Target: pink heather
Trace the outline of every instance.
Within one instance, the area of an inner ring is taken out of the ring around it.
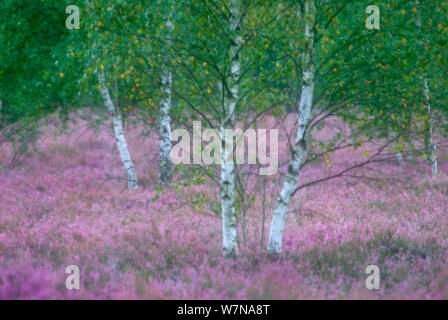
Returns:
[[[322,299],[389,299],[448,299],[448,193],[448,163],[445,159],[446,150],[440,150],[440,175],[431,180],[429,167],[419,161],[402,168],[393,163],[381,164],[379,169],[386,173],[386,179],[378,184],[337,179],[301,190],[293,200],[285,231],[282,258],[275,261],[266,257],[260,243],[262,195],[259,191],[247,218],[247,244],[243,247],[240,223],[240,257],[233,262],[221,258],[221,226],[219,218],[211,214],[207,202],[199,211],[191,202],[200,196],[216,201],[219,193],[209,180],[203,185],[167,189],[162,192],[155,190],[158,172],[158,141],[155,132],[149,138],[141,136],[138,130],[128,126],[126,134],[142,187],[137,190],[127,190],[125,177],[114,139],[107,124],[98,134],[79,118],[66,134],[56,135],[54,126],[46,127],[44,136],[39,145],[41,154],[30,152],[16,169],[0,171],[0,299]],[[361,158],[362,150],[346,150],[330,154],[331,168],[323,161],[312,164],[301,173],[300,183],[336,172],[347,164]],[[65,288],[65,267],[73,264],[79,266],[81,273],[81,290],[70,291]],[[366,266],[373,264],[381,267],[381,290],[365,289]],[[268,177],[266,235],[279,186],[277,177]],[[334,134],[337,123],[331,123],[317,134],[327,140]],[[280,164],[288,157],[284,132],[280,135]],[[0,150],[0,161],[8,155],[9,150]],[[391,177],[402,177],[402,183],[392,183]],[[253,181],[249,181],[248,190],[255,187]]]

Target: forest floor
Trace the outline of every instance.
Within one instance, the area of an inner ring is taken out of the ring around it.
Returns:
[[[178,174],[175,186],[162,191],[155,187],[158,173],[158,141],[154,130],[149,138],[141,135],[138,128],[126,127],[126,133],[141,185],[138,190],[127,190],[124,172],[110,126],[104,125],[98,130],[89,127],[85,121],[79,119],[61,134],[51,125],[43,129],[45,133],[38,146],[39,152],[29,151],[16,168],[0,171],[0,299],[104,299],[335,299],[381,299],[448,298],[448,160],[441,151],[439,176],[431,179],[430,168],[421,162],[410,162],[401,168],[394,162],[382,163],[380,168],[387,176],[378,174],[378,181],[336,179],[301,190],[294,200],[286,225],[282,259],[270,260],[263,252],[279,182],[270,177],[267,184],[266,217],[263,248],[261,245],[262,195],[259,191],[246,219],[245,242],[239,225],[240,250],[238,259],[229,261],[221,258],[221,222],[211,208],[219,193],[219,188],[207,180],[204,184],[186,183],[190,180]],[[301,175],[301,181],[334,170],[347,161],[351,161],[361,150],[345,150],[331,157],[332,166],[322,161],[310,164]],[[65,270],[68,265],[76,265],[80,268],[81,290],[67,291]],[[380,270],[380,290],[368,290],[365,286],[367,265],[377,265]],[[286,145],[280,152],[280,160],[286,160]],[[0,161],[8,156],[8,149],[0,151]],[[260,187],[249,181],[248,189]],[[331,135],[331,128],[321,134]]]

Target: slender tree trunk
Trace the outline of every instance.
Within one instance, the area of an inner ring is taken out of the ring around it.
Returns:
[[[262,249],[264,246],[265,233],[265,229],[266,209],[266,176],[263,176],[263,186],[262,205],[262,213],[261,230],[260,245]]]
[[[118,149],[127,175],[127,181],[129,189],[134,189],[138,188],[138,181],[136,173],[128,148],[123,129],[123,123],[121,111],[114,105],[110,96],[109,90],[106,83],[104,72],[102,70],[98,72],[98,77],[101,88],[101,93],[106,107],[108,111],[112,116],[115,135],[116,140]]]
[[[430,91],[427,77],[423,77],[424,96],[427,109],[427,113],[428,119],[424,126],[424,132],[425,154],[427,158],[427,162],[431,164],[432,168],[432,174],[434,178],[437,174],[438,169],[437,156],[437,146],[433,142],[433,120],[431,107],[430,100]],[[421,29],[421,17],[419,9],[417,15],[416,26]],[[419,7],[419,0],[415,0],[415,4],[417,8]]]
[[[396,142],[394,143],[395,155],[399,166],[402,167],[405,165],[403,156],[400,147],[400,143],[398,142]],[[397,135],[392,129],[391,135],[393,139],[397,139]]]
[[[235,108],[237,101],[239,88],[238,84],[240,75],[240,54],[242,43],[242,38],[240,32],[241,15],[240,6],[241,8],[240,0],[231,0],[230,14],[231,14],[230,20],[231,44],[230,50],[231,62],[231,74],[228,85],[230,92],[226,92],[224,105],[225,109],[224,119],[221,125],[221,139],[222,143],[221,164],[221,208],[222,222],[223,244],[223,255],[226,257],[233,257],[237,255],[237,228],[235,210],[235,166],[233,156],[233,133],[235,118]]]
[[[393,148],[392,146],[392,151],[394,152],[398,163],[400,167],[404,166],[404,163],[402,154],[399,147],[399,143],[397,142],[395,142]],[[397,139],[398,137],[397,133],[391,128],[388,128],[388,139]],[[390,105],[387,106],[390,107]]]
[[[171,135],[171,123],[170,112],[172,100],[172,94],[171,90],[172,82],[172,73],[169,69],[168,64],[168,59],[167,57],[163,72],[162,79],[162,83],[164,94],[164,96],[161,102],[159,124],[160,141],[159,180],[159,185],[164,186],[169,185],[172,179],[173,173],[173,166],[170,155],[172,150]],[[169,17],[166,25],[169,33],[173,30],[173,25]],[[170,39],[167,44],[171,45]]]
[[[305,29],[305,46],[303,54],[303,73],[302,75],[303,79],[302,90],[299,107],[298,126],[296,140],[293,149],[292,157],[288,166],[288,170],[281,190],[279,194],[270,227],[267,251],[271,254],[280,254],[282,249],[283,231],[291,198],[296,188],[301,167],[305,161],[307,156],[307,129],[310,121],[314,90],[314,32],[313,32],[315,17],[315,0],[306,0],[304,18],[306,22]]]
[[[425,100],[427,108],[427,115],[428,119],[424,127],[425,131],[425,151],[431,165],[432,169],[432,174],[434,178],[437,174],[438,170],[437,151],[437,147],[434,143],[433,138],[433,118],[430,101],[430,92],[429,88],[428,79],[424,78],[424,92]]]
[[[396,151],[395,155],[396,155],[397,160],[400,167],[404,166],[404,163],[402,153],[400,151]]]

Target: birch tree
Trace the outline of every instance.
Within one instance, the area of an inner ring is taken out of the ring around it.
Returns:
[[[276,203],[271,222],[267,247],[268,253],[275,255],[281,254],[284,229],[293,196],[301,189],[339,177],[343,177],[356,170],[375,162],[390,160],[395,154],[386,152],[386,146],[396,142],[405,130],[401,120],[406,119],[405,115],[396,116],[408,111],[401,106],[412,94],[399,85],[408,69],[412,69],[406,61],[408,50],[394,51],[403,45],[403,39],[396,36],[407,32],[407,17],[403,15],[385,32],[367,30],[364,25],[365,16],[353,12],[365,13],[368,1],[349,1],[342,3],[333,1],[303,0],[300,10],[293,14],[302,18],[303,45],[300,63],[294,59],[297,49],[288,41],[274,41],[284,55],[286,64],[290,65],[290,70],[281,71],[293,78],[291,84],[301,83],[301,87],[290,92],[300,94],[296,109],[298,113],[297,130],[291,149],[291,158]],[[307,179],[299,184],[299,176],[304,167],[315,159],[321,158],[340,148],[357,147],[368,141],[375,141],[378,147],[362,154],[365,160],[355,162],[336,173]],[[351,129],[344,137],[341,129],[329,143],[313,139],[312,131],[321,126],[331,117],[336,117]],[[396,4],[389,8],[397,12],[405,12],[406,4]],[[414,79],[406,78],[406,84],[414,84]],[[391,22],[389,18],[382,18],[382,24]],[[393,137],[389,137],[391,126],[394,131]],[[275,40],[275,35],[267,35]]]
[[[242,42],[242,38],[240,33],[241,15],[241,5],[240,0],[230,0],[230,18],[229,22],[230,26],[230,57],[231,61],[230,66],[230,75],[227,86],[229,89],[225,97],[225,106],[221,128],[222,153],[221,158],[221,208],[223,239],[223,250],[225,256],[234,256],[237,252],[237,235],[235,209],[235,166],[233,156],[233,132],[235,121],[235,109],[238,98],[238,94],[239,90],[238,83],[240,76],[240,55]]]
[[[263,22],[269,24],[272,17],[272,7],[264,3],[236,0],[209,0],[199,3],[194,1],[176,4],[176,32],[174,33],[172,51],[175,61],[177,82],[172,90],[173,95],[177,97],[178,101],[176,108],[184,108],[183,115],[190,117],[186,122],[186,127],[191,126],[191,120],[201,119],[203,124],[220,132],[220,164],[212,169],[203,170],[219,187],[218,209],[221,216],[223,255],[230,258],[238,255],[238,215],[237,208],[240,195],[236,191],[236,175],[234,129],[236,121],[243,123],[256,111],[262,112],[268,104],[265,98],[271,94],[272,90],[267,83],[261,83],[261,75],[267,71],[262,68],[273,64],[268,61],[269,56],[262,51],[261,47],[266,48],[267,40],[256,37],[255,29]],[[259,103],[253,104],[254,99],[264,96]]]
[[[160,108],[160,119],[159,128],[160,138],[159,183],[163,186],[169,184],[173,175],[173,165],[171,161],[171,152],[172,148],[171,139],[171,119],[170,115],[172,100],[172,95],[171,88],[173,84],[173,75],[169,67],[170,62],[167,55],[165,58],[165,66],[162,72],[162,85],[163,95]],[[170,12],[167,19],[166,25],[167,33],[167,46],[172,46],[172,34],[174,27],[171,17],[172,13]],[[171,6],[171,2],[169,2],[170,8]]]
[[[144,122],[148,130],[158,123],[159,137],[159,168],[158,183],[163,186],[170,184],[173,174],[173,167],[170,156],[172,146],[171,141],[171,130],[172,122],[170,114],[173,113],[173,96],[172,92],[173,82],[172,58],[175,16],[173,1],[152,1],[134,0],[125,2],[116,0],[110,1],[106,7],[102,5],[102,1],[94,0],[87,0],[89,9],[86,24],[89,28],[88,39],[95,39],[95,45],[90,45],[87,56],[90,66],[88,73],[92,74],[102,63],[107,64],[110,70],[108,74],[111,80],[117,83],[117,97],[126,105],[122,107],[116,106],[125,116],[127,111],[132,114],[134,118]],[[158,118],[158,122],[151,120]]]
[[[314,86],[314,66],[315,60],[314,35],[315,13],[316,9],[314,0],[305,0],[304,11],[305,28],[304,33],[305,38],[302,61],[302,79],[303,83],[301,96],[298,108],[298,120],[296,138],[292,157],[288,166],[288,170],[274,210],[269,232],[268,249],[268,253],[277,254],[281,252],[283,233],[287,213],[291,199],[297,184],[301,168],[307,157],[307,144],[308,126],[311,119],[311,110],[313,102]]]
[[[437,152],[437,147],[433,140],[434,125],[433,122],[433,115],[431,105],[430,91],[428,82],[428,78],[423,78],[423,85],[424,95],[426,106],[427,118],[426,122],[424,126],[424,130],[425,156],[429,158],[431,166],[432,177],[436,177],[438,171]]]
[[[424,142],[425,148],[424,152],[425,162],[429,162],[431,166],[432,175],[434,178],[437,174],[438,169],[437,154],[437,147],[433,140],[434,127],[433,118],[433,113],[431,108],[430,89],[427,76],[424,69],[421,79],[422,85],[424,98],[424,102],[426,106],[426,113],[425,120],[423,126],[424,134]],[[416,25],[419,31],[422,32],[421,7],[420,9],[419,0],[415,0],[416,11],[417,9]],[[420,57],[419,53],[419,60],[422,60],[426,57]],[[425,45],[428,46],[427,42]],[[424,50],[423,52],[428,51]]]
[[[124,134],[122,114],[120,110],[115,106],[111,98],[109,90],[106,81],[104,71],[100,70],[98,73],[98,78],[101,88],[101,94],[104,101],[105,106],[108,112],[112,117],[114,132],[118,150],[127,176],[127,184],[129,189],[134,189],[138,188],[138,181],[137,176],[133,162],[131,158],[126,140]]]

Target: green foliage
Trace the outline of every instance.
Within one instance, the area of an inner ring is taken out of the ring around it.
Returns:
[[[56,110],[67,111],[68,107],[75,101],[77,85],[76,84],[79,79],[79,72],[76,68],[76,63],[65,57],[66,51],[68,31],[65,26],[65,8],[68,1],[31,1],[5,0],[0,3],[0,41],[2,45],[0,52],[0,95],[4,104],[1,113],[8,116],[8,122],[14,122],[24,117],[38,117]]]
[[[229,90],[232,36],[229,23],[232,14],[229,9],[230,1],[214,0],[197,1],[83,0],[77,4],[81,9],[81,29],[68,31],[65,26],[67,0],[3,0],[0,4],[0,98],[3,103],[1,127],[24,120],[29,124],[57,110],[66,116],[71,109],[99,103],[97,69],[104,69],[115,103],[125,113],[138,113],[146,124],[152,127],[158,115],[158,106],[164,94],[161,78],[166,66],[173,72],[173,101],[172,114],[173,126],[188,125],[194,120],[202,120],[204,126],[219,126],[225,117],[223,107]],[[358,131],[352,138],[355,145],[364,137],[375,139],[393,136],[398,137],[400,150],[411,148],[415,143],[414,138],[423,136],[427,119],[421,76],[425,75],[430,87],[432,108],[439,114],[447,114],[447,84],[448,2],[444,0],[420,2],[418,7],[414,1],[383,0],[378,4],[381,14],[381,30],[370,30],[365,27],[367,0],[331,1],[316,0],[316,23],[314,27],[315,79],[315,109],[322,115],[337,115]],[[241,0],[242,16],[240,34],[242,38],[241,57],[241,73],[238,80],[239,94],[235,113],[238,121],[249,123],[255,116],[269,111],[275,116],[283,115],[285,108],[295,111],[300,97],[302,82],[302,53],[305,45],[303,7],[304,1],[287,0],[280,3],[257,0]],[[322,150],[332,149],[341,137],[336,135],[334,141],[318,146]],[[448,130],[446,123],[440,120],[438,132],[445,134]],[[316,128],[322,127],[323,122],[315,121]],[[174,28],[167,27],[168,18]]]

